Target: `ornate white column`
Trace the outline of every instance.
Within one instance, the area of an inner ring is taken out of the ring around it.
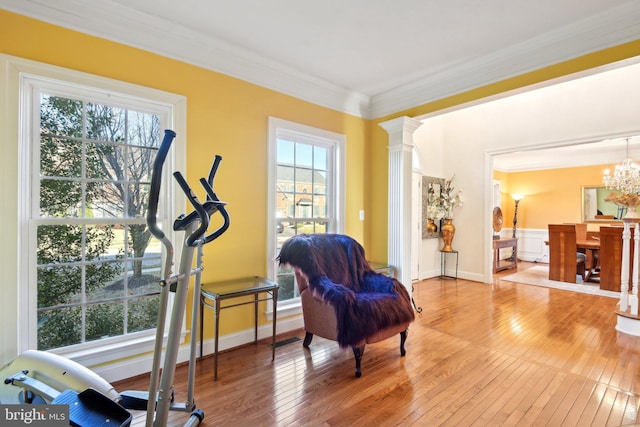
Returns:
[[[628,292],[629,290],[629,283],[630,273],[629,269],[630,257],[630,242],[631,234],[629,221],[624,221],[624,227],[622,235],[623,242],[622,247],[622,257],[621,280],[621,286],[620,301],[619,305],[620,311],[625,312],[628,310],[629,296]]]
[[[423,123],[410,117],[403,116],[379,124],[389,135],[388,192],[388,262],[397,269],[397,279],[411,292],[411,237],[412,223],[411,218],[412,194],[411,190],[412,180],[412,171],[413,133]]]
[[[632,285],[632,292],[629,296],[629,300],[630,310],[631,314],[637,316],[638,314],[638,288],[639,272],[640,264],[639,266],[640,250],[640,231],[639,224],[635,222],[634,229],[634,254],[632,264],[633,262],[633,272],[631,281]]]

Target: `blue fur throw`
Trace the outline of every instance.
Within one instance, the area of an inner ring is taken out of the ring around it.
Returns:
[[[308,279],[310,290],[325,302],[333,306],[338,320],[338,344],[342,347],[362,344],[366,338],[387,327],[410,322],[415,319],[410,297],[405,287],[395,279],[373,271],[366,260],[364,248],[350,236],[336,234],[302,234],[290,238],[282,246],[278,260],[281,265],[289,265],[300,270]]]

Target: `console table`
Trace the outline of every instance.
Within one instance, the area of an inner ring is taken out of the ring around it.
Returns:
[[[200,307],[200,359],[203,355],[203,337],[204,307],[212,308],[214,312],[214,380],[217,380],[218,345],[219,331],[220,310],[233,307],[249,304],[254,304],[255,327],[254,332],[254,342],[258,341],[258,302],[271,299],[273,304],[272,355],[272,360],[275,360],[275,347],[277,308],[278,284],[269,280],[259,277],[248,277],[237,279],[205,284],[202,285],[200,298],[201,302]],[[220,301],[253,295],[253,299],[222,306]],[[260,294],[265,294],[261,299]]]
[[[517,238],[505,238],[503,239],[494,239],[493,242],[494,261],[493,264],[493,274],[503,270],[513,268],[517,269]],[[512,248],[512,256],[504,260],[500,260],[500,250],[506,248]]]

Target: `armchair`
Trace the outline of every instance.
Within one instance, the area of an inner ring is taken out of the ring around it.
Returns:
[[[366,260],[362,246],[349,236],[334,234],[295,235],[283,244],[278,259],[281,265],[293,266],[302,303],[304,326],[306,333],[303,346],[308,349],[314,334],[337,342],[341,348],[352,347],[355,360],[355,377],[361,377],[361,362],[366,344],[374,343],[400,334],[400,356],[406,355],[404,346],[407,336],[407,328],[415,318],[409,294],[403,285],[395,279],[373,271]]]

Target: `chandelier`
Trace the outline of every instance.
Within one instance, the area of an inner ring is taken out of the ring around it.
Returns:
[[[604,171],[603,182],[607,189],[614,189],[619,191],[624,194],[636,194],[640,193],[640,166],[633,162],[629,154],[629,140],[627,137],[626,142],[626,157],[622,163],[616,166],[612,176],[608,169]]]

